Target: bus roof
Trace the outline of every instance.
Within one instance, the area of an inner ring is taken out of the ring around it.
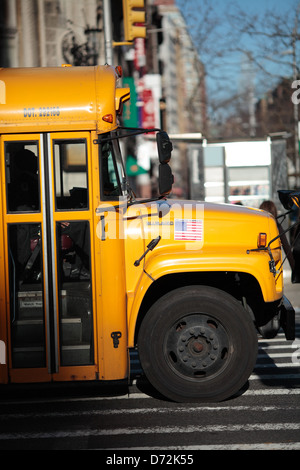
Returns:
[[[122,103],[131,97],[129,88],[116,88],[116,82],[119,77],[116,69],[110,65],[90,67],[77,67],[67,66],[48,68],[0,68],[0,133],[33,132],[42,132],[70,130],[96,130],[99,134],[118,128],[117,115],[121,113]]]

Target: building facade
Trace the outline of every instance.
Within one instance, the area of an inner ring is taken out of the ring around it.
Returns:
[[[137,38],[132,45],[124,45],[113,48],[113,65],[121,64],[124,71],[124,82],[131,83],[132,93],[132,106],[129,121],[137,127],[159,127],[171,134],[205,131],[206,121],[204,70],[188,33],[185,22],[174,0],[145,0],[147,33],[146,39]],[[0,0],[0,67],[55,67],[66,63],[76,66],[104,64],[106,60],[103,13],[103,0]],[[155,178],[157,155],[154,143],[141,138],[136,140],[132,154],[141,168],[145,170],[136,175],[137,186],[142,189],[143,196],[147,197],[151,195],[151,174]],[[189,192],[187,175],[188,169],[186,144],[174,144],[172,167],[175,176],[174,195],[187,198]],[[112,36],[114,41],[123,41],[122,0],[111,0]]]
[[[47,67],[59,66],[63,63],[69,63],[73,65],[93,65],[95,54],[93,40],[97,45],[97,60],[103,61],[104,56],[103,43],[100,39],[102,15],[102,0],[86,0],[82,1],[64,0],[0,0],[1,23],[0,66],[5,67]],[[99,30],[97,38],[95,30]]]

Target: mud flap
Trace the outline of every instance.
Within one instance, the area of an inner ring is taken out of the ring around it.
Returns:
[[[285,334],[287,340],[294,340],[295,338],[295,311],[288,299],[284,296],[283,297],[283,298],[281,306],[280,325],[282,328]]]

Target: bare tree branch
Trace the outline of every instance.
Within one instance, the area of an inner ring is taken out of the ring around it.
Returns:
[[[291,77],[298,72],[296,56],[300,51],[300,32],[296,26],[300,23],[300,4],[291,10],[287,4],[285,13],[267,9],[261,14],[250,13],[243,8],[243,3],[235,0],[228,2],[223,2],[223,10],[217,9],[221,6],[209,0],[177,0],[177,4],[181,9],[189,27],[189,32],[195,44],[206,71],[208,108],[211,113],[211,119],[217,121],[227,116],[229,112],[236,113],[241,109],[241,101],[245,101],[244,110],[251,97],[252,91],[256,90],[256,97],[274,88],[285,77]],[[251,72],[248,76],[242,65],[246,61],[250,65]]]

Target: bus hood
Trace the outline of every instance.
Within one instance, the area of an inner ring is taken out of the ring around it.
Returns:
[[[154,251],[164,249],[179,251],[204,251],[216,251],[221,252],[229,249],[235,251],[248,250],[257,248],[258,237],[259,233],[267,233],[267,243],[278,235],[277,227],[275,219],[265,211],[232,204],[217,204],[197,201],[169,200],[164,200],[145,204],[136,204],[127,209],[124,219],[125,223],[124,230],[125,240],[144,240],[144,249],[154,239],[161,237]],[[280,244],[277,240],[272,248]]]
[[[146,276],[149,282],[153,282],[159,278],[169,274],[196,272],[242,272],[250,274],[256,278],[261,286],[265,300],[269,301],[282,295],[282,276],[276,277],[274,273],[281,264],[281,248],[276,221],[268,212],[236,205],[206,203],[195,201],[163,200],[164,201],[133,205],[126,210],[123,219],[127,294],[132,300],[143,284],[141,280]],[[271,244],[271,250],[258,250],[258,241],[260,232],[266,234],[268,243],[273,240]]]

